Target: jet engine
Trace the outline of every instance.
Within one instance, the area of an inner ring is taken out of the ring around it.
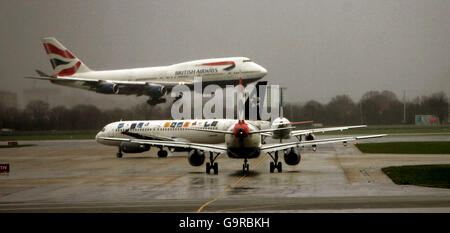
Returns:
[[[196,150],[191,150],[188,155],[188,158],[190,165],[195,166],[200,166],[204,163],[205,159],[205,154],[203,152]]]
[[[314,134],[310,133],[310,134],[305,135],[305,140],[308,141],[315,140],[315,138]],[[312,148],[314,152],[317,150],[317,145],[312,145]]]
[[[106,83],[102,84],[96,88],[96,92],[98,93],[107,94],[118,94],[119,90],[119,86],[118,88],[117,84],[109,83]]]
[[[284,154],[284,159],[286,164],[291,165],[296,165],[300,162],[301,158],[301,156],[298,149],[296,148],[292,148],[289,152]]]
[[[157,98],[161,97],[165,95],[167,90],[166,89],[164,86],[149,86],[147,90],[147,94],[152,97]]]
[[[121,152],[122,151],[126,153],[139,153],[147,151],[150,149],[150,145],[143,145],[138,143],[128,142],[121,142],[120,145]]]

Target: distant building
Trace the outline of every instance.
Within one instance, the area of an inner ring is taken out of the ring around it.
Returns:
[[[18,107],[17,94],[18,93],[0,91],[0,104],[5,107],[9,108],[10,107],[16,108]]]

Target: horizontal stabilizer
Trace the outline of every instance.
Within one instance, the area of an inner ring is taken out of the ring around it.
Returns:
[[[40,70],[37,69],[35,70],[37,74],[41,77],[51,77],[51,76]]]

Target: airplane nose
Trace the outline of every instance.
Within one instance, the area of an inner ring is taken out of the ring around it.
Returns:
[[[100,132],[96,134],[95,139],[98,143],[99,141]]]
[[[260,66],[260,71],[263,76],[265,76],[267,73],[267,71],[264,67]]]

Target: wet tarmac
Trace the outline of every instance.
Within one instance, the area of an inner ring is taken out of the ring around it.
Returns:
[[[382,167],[399,165],[432,164],[450,163],[450,155],[363,154],[350,143],[346,148],[342,144],[326,145],[320,146],[316,152],[307,149],[303,149],[301,163],[296,166],[283,165],[283,173],[269,173],[270,156],[266,155],[250,160],[250,174],[242,176],[242,160],[230,159],[223,155],[219,157],[219,175],[205,174],[205,166],[193,167],[189,165],[185,153],[172,153],[166,158],[158,158],[155,150],[139,154],[125,154],[121,159],[115,158],[116,148],[101,145],[92,140],[69,140],[67,141],[24,141],[19,144],[35,144],[37,146],[6,149],[0,149],[0,163],[10,163],[10,174],[0,176],[0,212],[261,212],[450,212],[450,189],[430,188],[408,185],[396,185],[380,170]],[[407,136],[397,135],[371,141],[449,141],[450,135],[413,135]]]

